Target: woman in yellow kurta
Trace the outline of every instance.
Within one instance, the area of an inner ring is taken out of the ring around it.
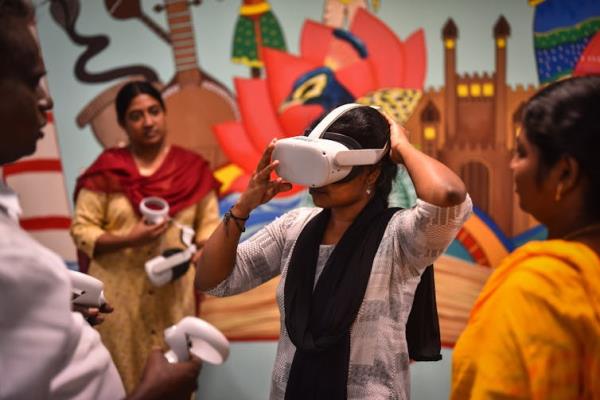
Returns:
[[[474,306],[467,327],[457,342],[453,356],[452,399],[600,399],[600,158],[597,153],[600,148],[600,77],[585,77],[561,81],[544,88],[527,103],[523,115],[524,134],[518,137],[515,155],[511,163],[521,207],[547,226],[550,240],[530,243],[517,250],[504,261],[490,277]]]
[[[71,232],[79,250],[90,258],[89,273],[104,282],[106,296],[115,310],[98,329],[122,377],[126,389],[129,393],[140,379],[147,356],[153,346],[163,346],[163,330],[187,315],[195,315],[195,303],[193,286],[194,272],[191,268],[180,278],[161,287],[154,287],[146,275],[144,263],[166,249],[186,247],[181,240],[181,224],[195,229],[195,241],[199,248],[218,223],[218,204],[215,192],[219,186],[204,160],[194,153],[166,143],[165,107],[159,92],[146,82],[133,82],[123,87],[117,96],[116,105],[119,122],[128,134],[130,143],[127,148],[107,149],[77,181],[75,212]],[[148,225],[139,214],[139,201],[148,196],[162,197],[170,204],[170,219],[156,225]]]

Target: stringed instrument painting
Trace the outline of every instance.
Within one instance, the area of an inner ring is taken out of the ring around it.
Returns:
[[[173,51],[176,74],[166,86],[155,78],[154,83],[163,93],[167,109],[168,142],[199,152],[215,169],[228,163],[216,140],[211,128],[213,124],[239,119],[238,111],[235,99],[226,86],[198,66],[191,12],[189,8],[190,2],[183,0],[167,0],[153,8],[157,12],[165,11],[170,32],[166,32],[142,10],[141,0],[104,0],[105,8],[116,20],[138,19],[161,39],[169,44]],[[122,71],[120,75],[106,76],[105,81],[121,79],[93,99],[82,109],[77,117],[77,123],[79,127],[90,125],[99,143],[104,147],[122,146],[128,144],[126,134],[118,124],[114,107],[114,101],[119,90],[127,81],[146,78],[133,72],[125,77]],[[72,8],[79,3],[75,2],[68,6]],[[192,5],[199,5],[200,1],[193,1]]]
[[[196,151],[209,161],[213,169],[225,165],[227,160],[212,132],[212,126],[219,123],[239,119],[235,100],[225,88],[199,68],[197,58],[192,20],[188,0],[166,0],[163,8],[166,12],[176,69],[176,76],[163,92],[167,109],[168,140],[172,143]]]

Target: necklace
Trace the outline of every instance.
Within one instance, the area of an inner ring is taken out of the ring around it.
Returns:
[[[567,234],[563,236],[563,240],[568,240],[581,235],[585,233],[594,232],[592,231],[600,230],[600,224],[592,224],[583,227]]]

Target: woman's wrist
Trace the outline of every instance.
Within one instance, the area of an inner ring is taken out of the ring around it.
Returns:
[[[245,232],[245,224],[249,217],[249,213],[243,213],[239,209],[235,210],[236,205],[233,205],[224,215],[223,222],[226,228],[232,219],[239,231],[241,233]],[[238,207],[241,208],[243,211],[243,207]]]
[[[230,210],[236,218],[237,217],[243,219],[247,219],[249,216],[252,210],[248,207],[244,206],[243,204],[237,203],[232,206]]]
[[[124,236],[121,236],[122,240],[122,243],[125,248],[133,247],[137,247],[144,244],[145,242],[144,237],[138,232],[134,233],[130,233]]]
[[[395,163],[399,164],[403,164],[404,162],[405,151],[412,146],[409,142],[400,142],[395,144],[392,148],[392,159]]]

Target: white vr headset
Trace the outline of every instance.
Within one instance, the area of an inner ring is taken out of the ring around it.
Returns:
[[[277,140],[272,156],[272,160],[278,160],[279,164],[276,168],[277,174],[285,180],[294,183],[310,187],[319,187],[340,181],[349,175],[353,166],[372,165],[380,161],[386,153],[388,148],[387,143],[382,149],[364,149],[351,137],[341,134],[327,131],[330,126],[346,112],[355,108],[365,106],[361,104],[350,103],[335,108],[321,120],[308,136],[298,136]]]

